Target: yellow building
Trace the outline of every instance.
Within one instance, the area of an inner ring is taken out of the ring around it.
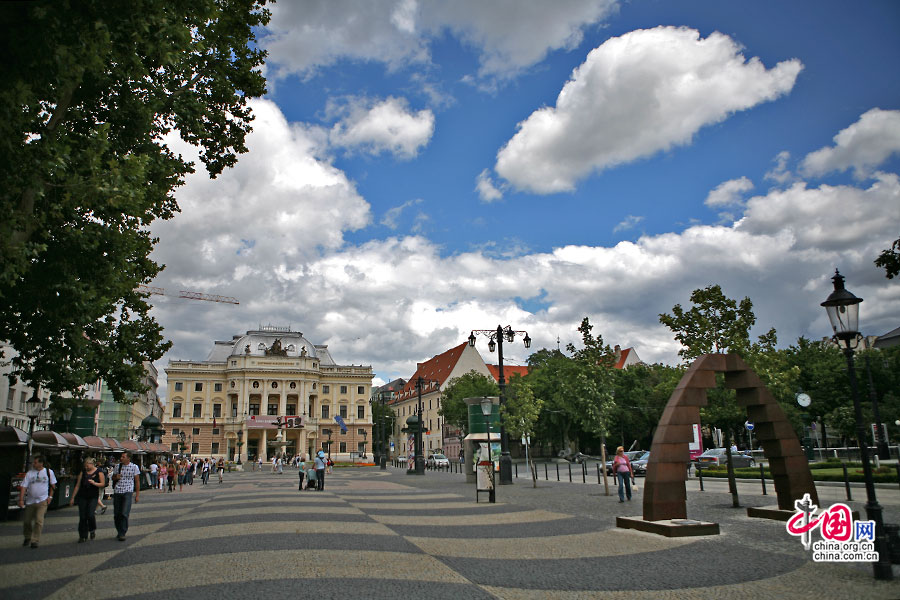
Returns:
[[[368,401],[373,374],[371,366],[337,365],[325,345],[312,345],[302,334],[287,327],[266,326],[235,336],[229,341],[216,341],[206,361],[170,361],[167,369],[167,399],[164,422],[166,434],[162,440],[174,450],[197,455],[236,460],[239,447],[241,462],[260,457],[267,463],[276,454],[294,455],[300,452],[307,456],[321,448],[330,453],[334,460],[351,460],[364,453],[370,453],[372,417]]]

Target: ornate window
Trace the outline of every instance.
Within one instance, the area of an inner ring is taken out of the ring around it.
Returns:
[[[291,390],[296,389],[296,382],[290,382],[289,386]]]
[[[260,385],[259,381],[255,381],[252,383],[252,387],[255,388],[259,388],[260,386]]]
[[[278,388],[278,383],[274,381],[271,384],[271,388],[276,389]]]

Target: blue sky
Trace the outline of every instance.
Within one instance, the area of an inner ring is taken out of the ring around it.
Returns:
[[[156,256],[168,265],[157,284],[238,296],[240,307],[202,307],[161,300],[154,310],[176,345],[167,358],[204,359],[211,343],[263,323],[292,324],[315,343],[327,343],[339,362],[372,364],[381,380],[412,374],[416,364],[462,341],[470,329],[510,324],[530,332],[537,348],[575,340],[581,316],[590,316],[608,342],[635,347],[644,360],[675,362],[678,346],[656,319],[696,288],[720,282],[728,296],[753,298],[760,332],[776,325],[786,345],[801,335],[823,337],[828,329],[818,304],[829,293],[828,275],[836,265],[848,276],[848,287],[865,298],[862,322],[875,334],[897,327],[900,291],[871,265],[877,253],[900,234],[900,80],[895,73],[900,55],[900,6],[895,2],[693,2],[631,1],[428,3],[402,0],[391,2],[280,2],[259,43],[268,50],[269,95],[254,104],[258,122],[238,167],[212,182],[193,176],[178,193],[183,215],[154,229],[162,240]],[[522,349],[511,360],[526,360]]]

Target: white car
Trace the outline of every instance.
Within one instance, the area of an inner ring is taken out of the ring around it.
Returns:
[[[449,459],[443,454],[433,454],[427,459],[426,463],[429,468],[445,468],[449,469],[450,463]]]

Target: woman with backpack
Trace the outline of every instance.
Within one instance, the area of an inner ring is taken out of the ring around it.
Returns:
[[[631,484],[634,480],[634,475],[632,466],[630,461],[624,453],[624,447],[620,446],[616,450],[616,454],[613,460],[613,472],[615,473],[619,483],[618,492],[619,498],[619,502],[624,503],[626,494],[630,502],[632,495]]]

